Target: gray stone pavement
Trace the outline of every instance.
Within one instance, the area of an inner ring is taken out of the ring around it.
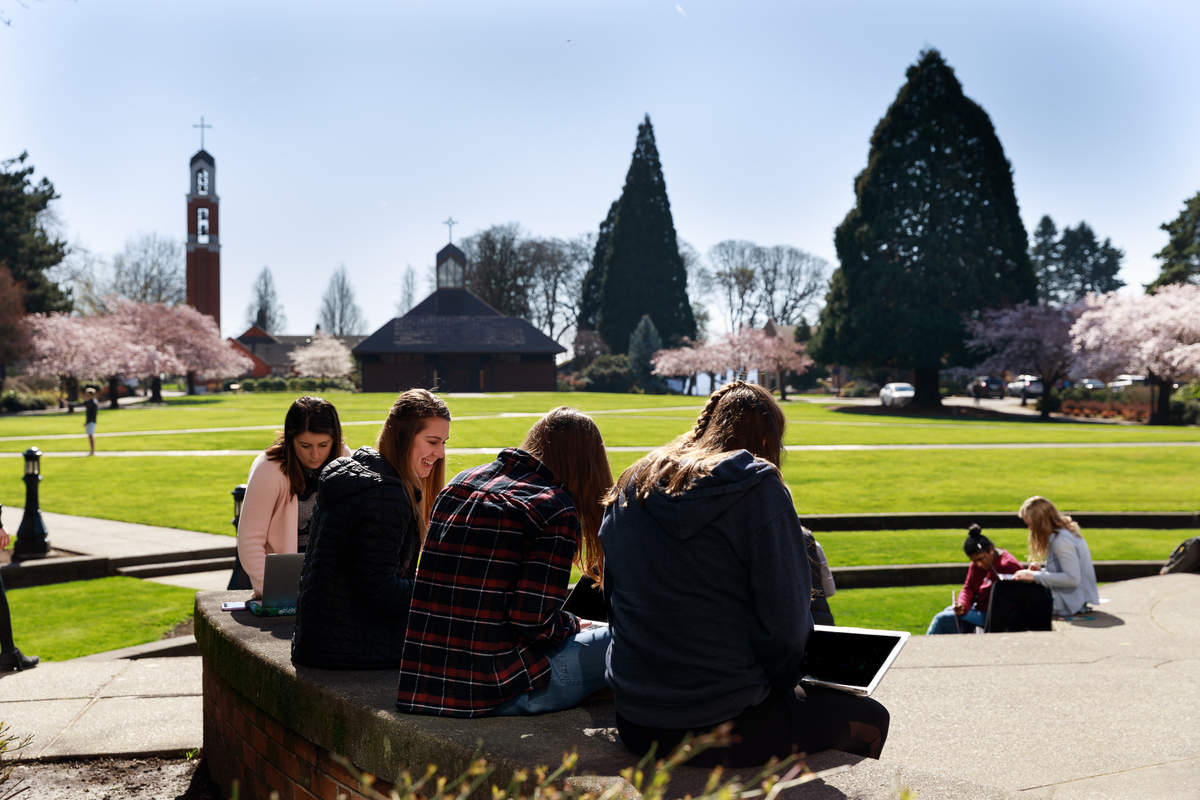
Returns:
[[[14,735],[35,737],[23,757],[56,760],[97,757],[176,757],[202,746],[201,661],[199,656],[175,658],[150,658],[135,660],[45,662],[31,671],[0,674],[0,717]]]
[[[875,695],[892,714],[892,728],[882,763],[958,777],[964,780],[1019,791],[1024,795],[1072,800],[1132,796],[1145,800],[1200,796],[1200,605],[1200,574],[1151,577],[1107,585],[1100,595],[1111,600],[1090,620],[1056,621],[1052,632],[978,636],[913,637]]]
[[[198,558],[202,554],[212,554],[206,557],[233,556],[236,550],[236,537],[117,521],[47,512],[42,512],[51,545],[55,550],[82,555],[98,556],[110,559],[115,566]],[[5,527],[14,534],[24,513],[21,507],[4,506],[5,517],[11,521]]]

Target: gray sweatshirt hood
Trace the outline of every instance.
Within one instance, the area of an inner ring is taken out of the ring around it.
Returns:
[[[757,460],[747,450],[740,450],[718,463],[711,473],[695,483],[693,487],[678,495],[671,496],[661,491],[653,491],[646,501],[646,508],[658,524],[673,537],[682,540],[690,539],[732,507],[746,494],[775,472],[775,468],[769,463]]]

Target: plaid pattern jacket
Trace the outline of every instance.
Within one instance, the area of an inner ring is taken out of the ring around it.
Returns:
[[[550,664],[545,653],[579,631],[579,620],[563,609],[580,530],[578,517],[570,495],[539,460],[518,448],[503,450],[493,463],[458,474],[440,493],[433,508],[431,522],[415,582],[401,662],[397,706],[400,711],[462,717],[482,716],[510,699],[550,683]]]

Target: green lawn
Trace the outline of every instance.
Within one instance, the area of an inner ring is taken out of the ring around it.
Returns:
[[[828,601],[837,626],[846,626],[908,631],[915,635],[924,634],[933,616],[950,604],[951,593],[960,590],[961,584],[895,588],[862,589],[839,591]]]
[[[37,655],[46,660],[62,660],[159,640],[166,632],[193,615],[195,591],[126,577],[111,577],[89,581],[83,581],[12,590],[7,593],[16,644],[26,654]]]

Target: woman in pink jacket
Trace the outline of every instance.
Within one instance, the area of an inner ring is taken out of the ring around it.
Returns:
[[[255,597],[261,597],[266,554],[275,553],[303,553],[307,544],[309,523],[316,500],[317,481],[322,469],[335,458],[350,454],[343,440],[339,417],[333,404],[321,398],[306,396],[295,400],[286,414],[284,429],[273,444],[252,463],[238,527],[238,560],[250,582]]]

